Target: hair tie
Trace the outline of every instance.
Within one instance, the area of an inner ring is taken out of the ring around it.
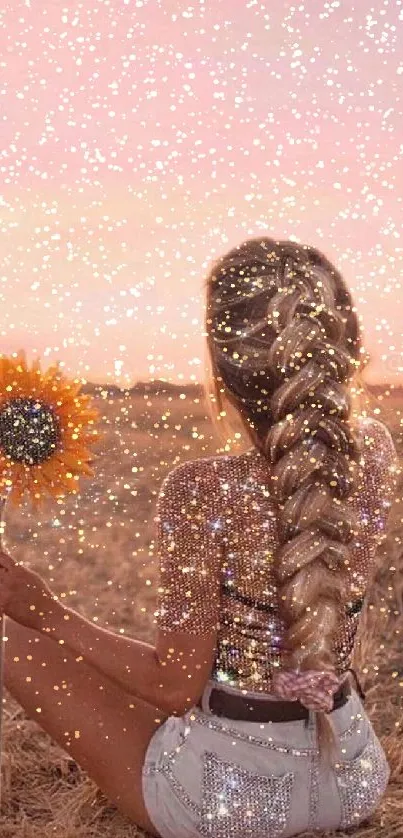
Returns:
[[[332,670],[310,670],[300,671],[295,670],[283,670],[275,675],[273,681],[273,690],[278,697],[286,701],[300,701],[307,709],[318,712],[322,711],[327,712],[332,711],[334,695],[340,687],[342,679]]]

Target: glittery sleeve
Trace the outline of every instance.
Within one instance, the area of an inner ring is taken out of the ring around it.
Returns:
[[[376,560],[377,548],[386,537],[388,517],[396,488],[399,461],[391,434],[383,422],[369,418],[363,421],[362,430],[364,437],[363,464],[363,477],[354,504],[358,507],[360,522],[360,531],[353,550],[351,568],[353,572],[351,588],[352,598],[363,596]]]
[[[160,575],[157,610],[157,627],[166,631],[184,631],[196,635],[206,635],[216,630],[219,618],[220,586],[220,566],[222,538],[222,520],[218,516],[218,484],[212,464],[199,460],[182,464],[169,473],[162,484],[157,503],[157,546],[160,565]]]
[[[387,523],[391,506],[396,490],[399,471],[399,460],[391,433],[381,421],[374,419],[369,419],[364,422],[365,444],[363,456],[365,464],[364,469],[365,475],[362,490],[359,494],[359,503],[362,509],[366,540],[371,542],[371,547],[376,548],[385,539],[387,532]]]
[[[376,564],[378,554],[377,549],[386,537],[389,514],[396,490],[399,471],[399,461],[391,434],[384,424],[377,420],[369,418],[363,421],[362,429],[364,440],[362,479],[360,489],[352,500],[359,513],[360,529],[352,550],[349,571],[349,586],[348,599],[342,612],[337,640],[335,646],[337,654],[339,671],[344,672],[350,664],[350,657],[365,598]]]

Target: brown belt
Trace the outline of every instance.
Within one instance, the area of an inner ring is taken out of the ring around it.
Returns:
[[[215,715],[234,720],[258,722],[285,722],[309,718],[309,710],[298,701],[281,701],[247,698],[243,696],[228,693],[218,688],[213,688],[209,698],[209,709]],[[349,681],[345,681],[335,694],[332,711],[342,707],[347,701],[351,693],[351,687]]]

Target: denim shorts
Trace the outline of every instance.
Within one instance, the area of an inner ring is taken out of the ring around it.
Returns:
[[[330,714],[340,747],[340,761],[329,769],[320,759],[317,743],[315,714],[305,721],[265,723],[235,721],[219,717],[195,707],[181,717],[170,716],[153,735],[147,751],[143,771],[143,794],[149,816],[161,838],[286,838],[307,830],[345,829],[357,825],[375,811],[388,783],[389,769],[385,754],[357,694],[354,689],[346,704]]]

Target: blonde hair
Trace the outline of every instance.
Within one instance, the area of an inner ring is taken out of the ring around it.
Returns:
[[[234,428],[227,416],[229,406],[239,418],[248,438],[269,461],[275,481],[271,481],[278,504],[281,542],[273,563],[279,587],[279,610],[286,626],[284,669],[317,670],[335,669],[334,645],[339,611],[345,594],[350,545],[358,521],[347,499],[357,486],[362,449],[354,418],[371,401],[361,376],[366,359],[361,343],[361,328],[349,291],[339,271],[316,249],[289,241],[275,241],[266,237],[243,242],[214,263],[206,279],[206,334],[210,368],[206,385],[210,411],[224,432]],[[324,711],[317,714],[320,748],[328,757],[335,752],[335,740],[329,716]]]

